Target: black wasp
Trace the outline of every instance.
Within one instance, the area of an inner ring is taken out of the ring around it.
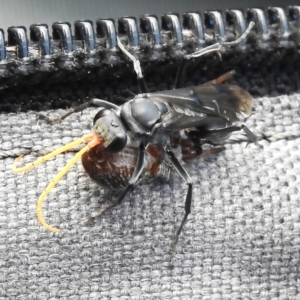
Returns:
[[[185,74],[185,65],[189,59],[213,52],[218,52],[223,45],[234,45],[240,42],[249,32],[254,25],[252,21],[244,34],[236,41],[222,44],[217,43],[186,56],[179,69],[176,80],[174,90],[153,93],[149,93],[141,71],[140,62],[128,52],[118,39],[118,45],[122,52],[133,61],[141,93],[131,100],[120,106],[98,99],[94,99],[75,108],[60,118],[51,120],[42,115],[38,117],[52,122],[61,120],[73,113],[81,111],[92,104],[101,107],[94,118],[92,133],[53,152],[22,168],[17,168],[16,164],[22,157],[17,158],[13,166],[14,172],[21,172],[26,171],[58,154],[84,142],[89,142],[64,168],[47,187],[38,200],[37,209],[38,219],[44,227],[57,233],[59,229],[52,227],[45,222],[42,216],[42,202],[50,191],[77,160],[81,157],[84,169],[95,182],[101,185],[116,189],[123,188],[117,200],[109,206],[99,212],[96,217],[113,207],[121,203],[130,189],[134,187],[142,178],[148,175],[153,176],[166,175],[174,168],[188,186],[185,202],[185,215],[176,233],[175,244],[191,211],[192,191],[192,181],[180,161],[173,152],[175,148],[180,148],[181,161],[188,161],[203,155],[220,152],[219,148],[214,148],[203,154],[202,146],[207,143],[212,144],[223,142],[232,132],[241,130],[245,132],[250,142],[257,143],[257,137],[242,123],[250,116],[253,100],[248,92],[238,86],[218,84],[229,78],[233,73],[232,71],[204,85],[186,88],[182,88]]]

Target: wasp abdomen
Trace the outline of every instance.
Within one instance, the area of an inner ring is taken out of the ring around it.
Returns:
[[[98,145],[91,149],[82,156],[82,163],[85,170],[92,180],[102,186],[117,189],[123,188],[127,186],[133,174],[137,162],[139,147],[127,146],[120,152],[114,153],[107,152],[103,145]],[[149,145],[146,150],[146,164],[145,169],[147,177],[169,177],[171,169],[169,168],[163,163],[164,151],[155,145]]]
[[[137,160],[138,152],[138,148],[134,147],[125,147],[122,152],[113,153],[107,152],[102,145],[98,145],[87,152],[82,156],[82,163],[85,170],[90,177],[94,181],[98,184],[105,187],[115,188],[116,189],[125,187],[128,183],[134,171]]]

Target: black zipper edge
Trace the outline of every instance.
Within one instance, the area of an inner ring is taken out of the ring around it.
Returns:
[[[34,24],[30,26],[28,33],[24,26],[13,26],[8,28],[6,41],[4,31],[0,28],[0,90],[23,84],[37,84],[46,78],[52,82],[60,82],[66,74],[74,73],[79,80],[92,70],[101,76],[102,71],[107,74],[112,66],[123,65],[127,60],[117,47],[117,35],[121,40],[123,44],[143,62],[163,62],[171,58],[180,59],[184,54],[193,52],[199,49],[216,42],[225,42],[234,40],[245,31],[250,21],[254,21],[255,25],[252,31],[244,41],[233,47],[224,47],[223,54],[246,53],[253,51],[273,52],[278,49],[298,49],[300,42],[300,6],[289,6],[288,8],[270,7],[266,9],[250,8],[246,10],[207,11],[202,14],[198,12],[185,13],[181,15],[174,13],[164,14],[159,21],[158,17],[154,15],[143,15],[137,20],[133,17],[122,17],[117,20],[109,19],[100,19],[95,22],[95,27],[91,20],[79,20],[74,23],[74,35],[72,35],[71,23],[65,22],[56,22],[52,24],[52,37],[49,33],[49,26],[45,24]],[[48,77],[51,73],[51,81]],[[26,81],[26,77],[31,79]]]

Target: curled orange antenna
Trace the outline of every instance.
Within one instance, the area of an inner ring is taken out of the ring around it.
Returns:
[[[77,153],[65,166],[56,176],[46,188],[41,195],[38,200],[37,205],[37,216],[39,221],[43,227],[50,231],[55,232],[59,232],[60,230],[51,226],[43,219],[42,210],[42,204],[44,200],[49,193],[53,188],[77,161],[82,155],[90,149],[94,147],[102,142],[101,138],[95,133],[91,133],[91,134],[79,139],[64,146],[54,151],[23,167],[19,168],[16,167],[17,163],[21,160],[22,156],[18,157],[13,164],[12,168],[14,172],[18,173],[27,171],[59,154],[68,150],[75,146],[85,142],[90,142],[86,146]]]

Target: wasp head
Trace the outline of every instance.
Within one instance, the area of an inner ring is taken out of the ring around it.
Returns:
[[[93,125],[94,125],[93,129],[99,136],[103,141],[103,145],[105,149],[109,152],[119,152],[124,149],[127,143],[127,136],[126,131],[120,119],[117,114],[113,111],[108,109],[101,109],[95,116],[93,121]]]

